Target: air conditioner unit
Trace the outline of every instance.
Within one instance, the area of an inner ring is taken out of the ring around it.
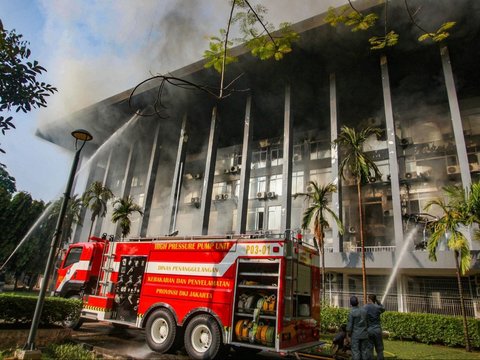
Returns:
[[[224,172],[224,174],[230,174],[230,169],[225,169]]]
[[[373,176],[371,178],[370,176],[368,180],[369,182],[370,183],[375,183],[377,180],[377,178]]]
[[[223,200],[227,200],[229,198],[229,194],[225,193],[223,194],[221,194]]]
[[[193,205],[198,208],[200,204],[200,197],[192,197],[191,200],[191,205]]]
[[[240,166],[236,165],[234,166],[233,166],[229,169],[230,171],[230,173],[236,173],[240,172]]]
[[[460,173],[460,169],[458,165],[448,165],[446,169],[448,175],[458,174]]]
[[[382,174],[382,178],[381,178],[383,182],[390,182],[391,180],[391,175],[389,174]]]
[[[300,161],[301,159],[301,155],[297,154],[294,154],[293,157],[293,161],[296,162]]]
[[[470,163],[469,166],[470,172],[480,172],[480,164],[478,163]]]
[[[274,192],[268,192],[267,195],[268,198],[271,199],[275,198],[276,197],[276,193]]]
[[[223,194],[217,194],[216,196],[215,194],[215,199],[216,201],[223,200]]]
[[[196,179],[197,180],[202,178],[202,174],[198,173],[193,175],[193,179]]]
[[[309,193],[313,192],[314,190],[313,186],[310,185],[306,187],[306,192]]]
[[[414,172],[406,172],[405,174],[405,178],[408,179],[416,179],[418,176],[417,172],[413,171]]]
[[[257,199],[265,199],[267,195],[266,192],[257,192]]]

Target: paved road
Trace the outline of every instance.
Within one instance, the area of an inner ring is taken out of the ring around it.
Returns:
[[[145,339],[145,335],[143,330],[131,328],[127,329],[117,329],[108,323],[100,322],[90,322],[82,325],[81,329],[74,331],[73,336],[76,341],[86,344],[94,350],[111,358],[118,359],[126,359],[139,360],[148,359],[171,360],[187,360],[190,358],[183,352],[172,354],[159,354],[150,350],[147,345]],[[248,360],[282,359],[277,354],[263,352],[252,356],[249,353]],[[243,359],[248,358],[244,355],[240,356],[233,351],[228,355],[227,359]]]

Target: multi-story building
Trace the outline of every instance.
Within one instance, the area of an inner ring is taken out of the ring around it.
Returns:
[[[71,115],[60,124],[39,130],[39,135],[67,148],[68,144],[54,139],[48,134],[71,131],[75,126],[85,128],[95,136],[84,163],[89,169],[87,179],[78,183],[76,192],[82,194],[86,185],[96,180],[103,182],[119,197],[130,195],[145,209],[144,215],[134,217],[131,236],[153,237],[178,231],[178,235],[219,234],[240,234],[262,232],[280,233],[299,230],[306,202],[293,194],[309,191],[309,181],[338,184],[339,191],[332,195],[331,206],[341,217],[346,230],[342,236],[334,223],[326,232],[327,300],[343,307],[350,294],[360,294],[362,288],[357,189],[349,178],[342,179],[338,168],[342,155],[332,144],[343,125],[360,128],[373,124],[383,130],[383,135],[369,137],[364,148],[380,168],[382,177],[363,186],[363,201],[368,291],[383,295],[391,278],[391,287],[385,301],[389,309],[454,314],[459,313],[454,257],[443,241],[438,252],[438,262],[430,262],[425,246],[429,234],[428,223],[439,215],[436,209],[424,210],[427,202],[442,196],[442,187],[451,184],[468,185],[480,179],[480,5],[477,1],[411,1],[416,23],[412,22],[403,1],[389,1],[387,26],[401,35],[397,46],[378,51],[370,50],[368,38],[385,30],[382,21],[368,34],[326,24],[323,13],[292,26],[301,35],[291,54],[280,62],[255,60],[243,46],[233,49],[241,60],[227,67],[227,83],[234,80],[227,98],[219,100],[205,92],[152,81],[137,89],[130,100],[130,89]],[[474,265],[463,281],[469,316],[477,315],[476,301],[480,298],[479,244],[470,239]],[[220,75],[200,61],[174,72],[175,76],[216,91]],[[417,39],[422,33],[418,25],[431,31],[447,21],[456,21],[450,37],[442,43],[420,43]],[[119,231],[107,216],[96,221],[95,232],[113,234]],[[376,1],[355,2],[356,10],[384,13],[385,7]],[[89,226],[76,228],[74,241],[86,238]],[[303,237],[308,241],[313,235],[307,231]]]

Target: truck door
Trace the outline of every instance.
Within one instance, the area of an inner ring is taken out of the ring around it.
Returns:
[[[81,289],[85,282],[84,277],[79,275],[80,270],[88,270],[88,262],[86,263],[87,268],[85,269],[81,260],[81,256],[84,248],[79,246],[77,247],[70,247],[67,254],[60,267],[57,274],[58,275],[55,290],[58,295],[63,297],[73,292],[80,293]]]
[[[118,280],[115,286],[115,296],[113,309],[114,313],[114,319],[129,322],[136,322],[139,299],[143,277],[145,271],[147,256],[121,256],[120,265],[118,276]]]

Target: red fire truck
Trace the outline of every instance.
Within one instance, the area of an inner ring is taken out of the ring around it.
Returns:
[[[230,345],[239,350],[261,351],[265,350],[288,353],[319,344],[320,280],[319,258],[316,250],[299,239],[282,236],[246,235],[242,236],[215,236],[136,238],[121,242],[92,237],[89,242],[72,244],[69,248],[58,272],[56,294],[65,297],[83,297],[84,304],[80,319],[92,319],[110,322],[116,325],[126,325],[145,329],[147,343],[152,350],[162,353],[172,351],[184,345],[189,356],[194,359],[219,359]]]

